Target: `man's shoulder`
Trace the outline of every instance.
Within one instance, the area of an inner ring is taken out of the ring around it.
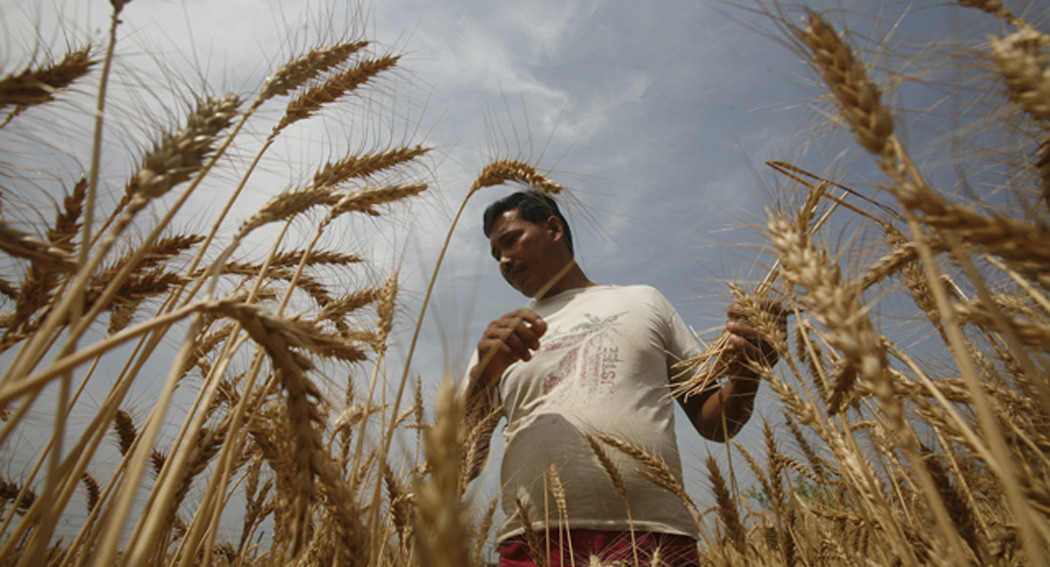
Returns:
[[[616,285],[606,286],[607,292],[615,301],[624,305],[632,305],[640,308],[645,307],[660,312],[666,312],[673,311],[673,307],[663,294],[655,287],[645,284],[635,284],[631,285]]]
[[[636,292],[653,293],[660,293],[655,287],[647,284],[632,284],[630,285],[623,285],[618,287],[624,290],[628,290]]]
[[[665,300],[665,299],[661,292],[653,286],[645,284],[632,284],[634,285],[612,286],[612,288],[625,295],[630,295],[642,298],[658,298],[661,300]]]

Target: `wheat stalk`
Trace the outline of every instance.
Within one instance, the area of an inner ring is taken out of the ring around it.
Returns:
[[[447,233],[429,282],[424,296],[408,350],[401,378],[398,385],[393,407],[394,415],[399,410],[412,361],[424,318],[443,259],[448,248],[454,230],[471,196],[479,189],[484,186],[483,180],[490,170],[499,169],[489,166],[472,186],[457,210]],[[389,449],[393,436],[393,428],[388,428],[383,437],[381,452],[385,454]],[[559,192],[562,186],[548,183],[546,187],[551,190],[556,187]],[[467,408],[468,414],[471,418],[477,417],[473,408]],[[572,262],[562,269],[566,271],[571,267]],[[534,168],[527,168],[535,173]],[[554,285],[552,280],[548,285]],[[360,449],[356,452],[360,454]]]
[[[1036,166],[1039,173],[1041,184],[1041,196],[1046,207],[1050,211],[1050,137],[1043,140],[1038,149]]]

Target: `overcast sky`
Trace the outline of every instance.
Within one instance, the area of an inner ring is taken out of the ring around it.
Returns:
[[[232,89],[247,96],[276,65],[319,36],[342,36],[350,26],[385,50],[405,54],[396,80],[386,82],[372,108],[394,127],[391,139],[434,146],[431,192],[412,207],[374,254],[402,267],[406,315],[413,317],[455,207],[487,160],[506,157],[526,160],[570,188],[565,207],[575,235],[579,261],[592,280],[603,283],[650,284],[661,290],[695,329],[708,332],[721,324],[728,301],[725,281],[757,281],[764,276],[771,258],[761,253],[762,237],[751,224],[763,221],[774,178],[764,160],[788,160],[820,173],[850,136],[817,139],[803,132],[816,114],[809,105],[813,76],[797,54],[770,38],[778,33],[768,21],[725,3],[712,1],[383,0],[359,9],[285,0],[132,0],[123,13],[126,54],[148,54],[143,61],[164,60],[171,75],[186,82],[203,75],[216,91]],[[477,195],[467,209],[442,272],[413,374],[423,376],[431,388],[444,373],[459,373],[486,322],[527,301],[501,281],[479,228],[483,206],[514,188],[492,188]],[[820,1],[810,5],[835,9],[830,18],[837,24],[847,20],[858,34],[921,41],[950,37],[979,14],[942,2]],[[40,34],[60,51],[66,38],[94,37],[100,45],[108,24],[109,4],[100,0],[0,1],[8,39],[0,39],[3,73],[25,62],[26,32],[19,21],[39,21]],[[290,155],[318,161],[295,143],[362,135],[351,115],[321,115],[284,146]],[[1045,23],[1045,0],[1005,1],[1009,7]],[[272,169],[274,194],[295,176]],[[861,157],[854,179],[866,183],[874,175]],[[690,440],[692,454],[723,450]],[[372,142],[383,137],[373,121],[363,138]],[[256,205],[271,195],[258,186],[250,191]],[[688,476],[699,477],[699,461],[686,462]],[[406,324],[398,338],[402,352],[410,336]],[[767,404],[758,413],[774,418],[779,411]],[[761,429],[753,424],[744,437],[758,438]],[[803,139],[818,145],[802,156]],[[55,33],[56,17],[67,32]],[[150,78],[169,76],[153,68]],[[246,203],[241,218],[255,209]]]

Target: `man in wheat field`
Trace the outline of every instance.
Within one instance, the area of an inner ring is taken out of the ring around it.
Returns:
[[[497,535],[501,566],[589,564],[594,555],[605,565],[622,560],[629,564],[698,565],[697,524],[683,498],[681,467],[674,430],[672,388],[677,374],[670,366],[699,354],[699,346],[676,311],[656,289],[646,286],[599,285],[590,281],[575,261],[570,228],[555,202],[543,193],[518,192],[490,205],[484,215],[484,230],[505,281],[534,301],[491,322],[478,344],[464,388],[472,444],[468,442],[468,475],[476,476],[487,452],[492,432],[501,417],[506,417],[506,446],[501,470],[502,504],[507,519]],[[721,442],[733,436],[750,417],[759,380],[744,362],[735,365],[723,386],[678,400],[701,436]],[[734,306],[729,309],[729,345],[748,359],[776,357]]]

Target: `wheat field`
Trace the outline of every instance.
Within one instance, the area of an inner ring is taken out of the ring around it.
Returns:
[[[369,565],[480,566],[490,562],[496,501],[474,501],[469,484],[485,457],[462,449],[496,423],[490,417],[470,431],[449,380],[431,400],[405,362],[386,364],[394,321],[415,325],[407,356],[411,360],[431,290],[460,214],[452,221],[418,314],[400,310],[398,270],[377,274],[363,254],[374,227],[433,187],[426,148],[398,132],[344,154],[294,166],[304,174],[251,211],[243,203],[261,175],[287,165],[270,154],[304,136],[298,127],[360,99],[397,95],[382,85],[401,68],[401,58],[363,37],[349,37],[302,49],[273,68],[249,94],[182,91],[157,99],[181,101],[153,114],[146,142],[113,149],[103,132],[120,113],[110,88],[134,86],[116,48],[125,0],[113,0],[106,44],[57,47],[29,61],[0,61],[0,135],[6,148],[58,133],[43,126],[71,104],[94,110],[94,127],[79,134],[82,153],[34,156],[56,166],[40,177],[0,160],[0,353],[7,365],[0,380],[0,453],[9,464],[0,478],[0,565]],[[882,176],[873,194],[854,189],[849,166],[769,162],[779,188],[762,231],[777,254],[766,279],[730,290],[780,355],[776,367],[758,367],[783,420],[748,425],[762,435],[762,452],[731,442],[732,463],[757,479],[750,492],[728,480],[738,474],[712,456],[706,461],[708,495],[689,494],[646,449],[604,434],[590,440],[615,485],[611,450],[631,456],[650,479],[685,499],[700,529],[703,565],[1050,565],[1050,90],[1050,36],[997,1],[959,0],[956,10],[981,12],[1001,33],[945,48],[944,59],[967,74],[951,94],[966,98],[956,111],[979,117],[957,164],[980,187],[969,195],[951,186],[938,164],[916,159],[899,131],[907,113],[887,102],[906,75],[867,60],[885,46],[861,44],[823,13],[777,4],[744,5],[774,23],[784,44],[810,63],[824,122],[808,136],[845,131]],[[463,205],[490,186],[512,183],[559,195],[566,188],[527,161],[496,155],[463,195]],[[725,361],[717,338],[702,357],[683,364],[688,391],[700,391]],[[759,306],[765,297],[779,301],[792,316],[787,332]],[[110,176],[101,157],[117,150],[132,167],[124,179]],[[558,472],[551,470],[552,530],[558,530],[566,505],[558,499]],[[842,223],[863,227],[858,239],[841,239]],[[222,196],[198,215],[200,192]],[[988,139],[1002,146],[1021,150],[996,154]]]

